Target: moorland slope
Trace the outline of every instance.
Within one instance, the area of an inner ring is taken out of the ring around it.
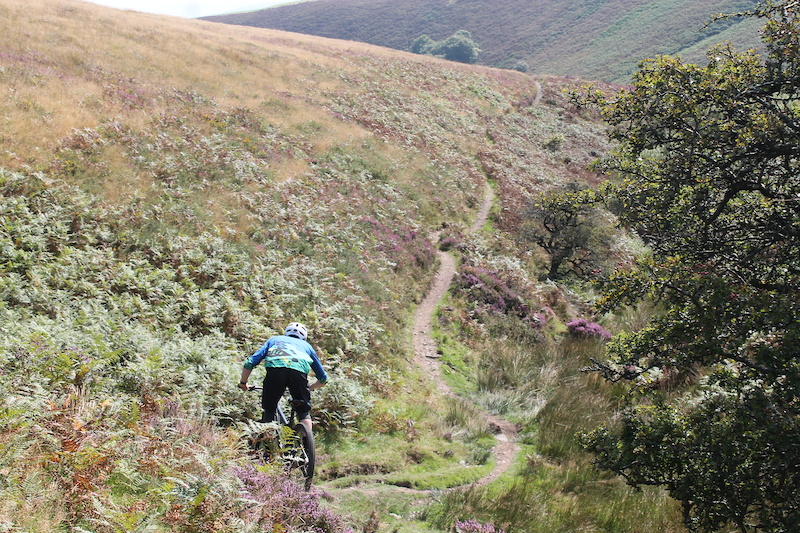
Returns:
[[[529,73],[574,76],[586,79],[626,83],[641,59],[658,55],[680,55],[691,62],[704,62],[706,49],[725,40],[742,49],[757,47],[759,42],[754,20],[730,19],[705,26],[715,14],[739,12],[754,8],[757,0],[721,0],[698,2],[691,0],[640,0],[557,2],[546,0],[458,0],[316,0],[278,6],[262,10],[209,17],[205,19],[226,23],[278,29],[333,38],[357,41],[408,51],[413,40],[423,35],[442,41],[459,30],[468,30],[482,51],[477,61],[482,64],[503,68],[516,68],[526,64]]]
[[[517,509],[503,518],[488,509],[479,518],[534,531],[618,523],[667,531],[679,518],[661,493],[637,493],[595,471],[574,440],[574,432],[607,416],[608,392],[577,372],[595,345],[556,345],[567,321],[586,312],[585,300],[570,289],[539,279],[544,258],[515,237],[531,194],[565,182],[593,183],[600,179],[584,166],[609,148],[601,122],[571,105],[564,92],[570,80],[452,63],[362,44],[268,30],[118,11],[73,0],[0,0],[0,79],[6,88],[0,101],[0,396],[0,524],[7,530],[165,531],[322,530],[451,531],[454,520],[475,517],[477,490],[465,501],[443,501],[430,491],[464,486],[493,471],[493,432],[471,409],[472,401],[517,423],[524,452],[500,484],[519,493],[502,499]],[[332,378],[314,397],[320,464],[318,490],[304,495],[267,466],[254,467],[239,439],[258,406],[235,387],[243,358],[290,320],[304,321]],[[459,396],[447,398],[414,362],[411,330],[413,313],[437,270],[435,230],[457,255],[459,288],[444,303],[433,328],[446,379]],[[489,183],[496,198],[486,227],[469,232]],[[464,285],[477,275],[490,285]]]

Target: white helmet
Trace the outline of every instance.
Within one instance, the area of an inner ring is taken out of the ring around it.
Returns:
[[[288,325],[285,330],[284,335],[289,336],[293,336],[305,341],[307,338],[307,331],[306,327],[302,324],[297,322],[293,322]]]

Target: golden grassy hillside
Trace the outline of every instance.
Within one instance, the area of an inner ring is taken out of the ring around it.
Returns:
[[[531,101],[536,92],[533,79],[517,73],[450,64],[365,45],[278,32],[118,11],[80,2],[3,2],[2,75],[10,90],[2,103],[4,112],[3,163],[13,169],[46,162],[58,149],[58,143],[74,130],[97,127],[105,122],[122,119],[131,128],[153,130],[153,117],[169,112],[177,99],[199,95],[217,109],[243,108],[283,132],[312,124],[319,133],[303,139],[303,157],[287,156],[270,168],[280,180],[307,172],[309,158],[322,154],[335,145],[379,138],[397,146],[398,152],[407,154],[404,145],[418,144],[429,153],[436,148],[426,142],[452,142],[464,161],[493,151],[482,145],[481,131],[491,127],[486,118],[496,118]],[[576,140],[575,147],[587,154],[603,142],[596,138]],[[545,93],[558,100],[561,82],[543,80]],[[397,130],[398,117],[409,120],[404,129],[419,129],[416,140]],[[111,176],[115,176],[114,154],[108,154]],[[426,129],[435,129],[436,139],[425,139]],[[573,151],[567,134],[565,151]],[[537,173],[562,170],[545,168]],[[581,154],[579,164],[590,158]]]

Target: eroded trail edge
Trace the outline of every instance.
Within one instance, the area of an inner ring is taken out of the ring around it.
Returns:
[[[456,396],[442,378],[436,343],[431,334],[433,317],[436,306],[446,293],[450,286],[456,270],[455,259],[447,252],[439,251],[440,267],[434,278],[431,289],[416,310],[413,327],[413,345],[416,362],[435,383],[437,389],[452,397]],[[519,448],[515,442],[518,432],[515,425],[476,406],[476,410],[481,413],[495,431],[497,442],[493,449],[496,464],[490,473],[474,483],[478,485],[486,484],[496,479],[510,467]],[[494,197],[491,187],[487,184],[481,207],[470,231],[474,233],[480,230],[487,221]]]

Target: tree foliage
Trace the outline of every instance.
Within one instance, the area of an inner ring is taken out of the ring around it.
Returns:
[[[800,364],[800,322],[800,115],[800,25],[797,2],[762,3],[751,15],[764,18],[764,57],[722,46],[710,50],[708,64],[702,68],[668,56],[642,62],[632,89],[607,100],[597,95],[620,147],[599,166],[622,179],[604,190],[606,200],[617,207],[621,220],[645,239],[653,253],[627,270],[619,270],[605,280],[601,309],[607,310],[656,298],[666,310],[641,331],[617,336],[608,348],[609,361],[596,361],[593,368],[612,381],[629,381],[636,392],[618,426],[600,428],[584,437],[601,466],[623,475],[633,485],[663,485],[683,504],[686,524],[692,529],[711,530],[733,525],[740,530],[795,531],[800,519]],[[703,376],[690,387],[668,394],[664,385],[672,375],[695,370]]]
[[[592,270],[600,269],[611,255],[610,250],[613,240],[613,229],[608,219],[608,213],[598,206],[595,192],[574,182],[539,194],[530,200],[524,212],[525,224],[522,231],[523,239],[536,245],[549,255],[547,278],[555,280],[570,276],[587,277]]]
[[[476,63],[480,54],[481,50],[479,46],[473,39],[469,31],[465,30],[459,30],[451,36],[441,41],[436,41],[432,39],[427,35],[422,35],[412,41],[411,50],[414,53],[439,57],[449,60],[464,63]]]

